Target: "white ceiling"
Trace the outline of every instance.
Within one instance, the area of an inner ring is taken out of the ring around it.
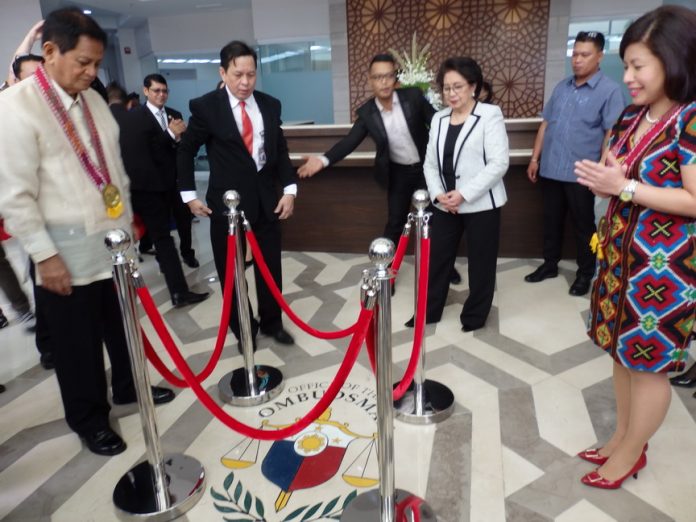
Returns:
[[[149,17],[207,12],[225,11],[236,8],[250,6],[252,0],[42,0],[42,7],[45,12],[64,6],[73,5],[92,10],[92,16],[111,16],[118,15],[122,22],[130,26],[134,20],[143,20]]]

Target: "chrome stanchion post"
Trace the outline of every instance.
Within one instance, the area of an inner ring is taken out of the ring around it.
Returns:
[[[369,253],[370,260],[375,266],[371,272],[371,279],[377,283],[377,305],[375,309],[375,341],[377,382],[378,462],[380,478],[379,489],[371,490],[359,495],[345,508],[341,518],[341,522],[403,522],[396,520],[396,507],[398,503],[414,500],[412,510],[418,510],[418,516],[414,518],[423,522],[436,521],[435,513],[425,502],[406,491],[395,488],[394,457],[394,422],[392,380],[391,296],[391,281],[395,273],[388,267],[394,256],[395,247],[391,240],[384,238],[378,238],[371,243]]]
[[[237,209],[240,202],[240,196],[238,192],[233,190],[227,190],[223,197],[224,204],[228,207],[229,234],[235,236],[236,248],[234,286],[240,332],[240,340],[245,367],[236,369],[222,377],[218,385],[219,392],[222,400],[238,406],[253,406],[270,401],[280,393],[283,387],[283,376],[281,371],[273,367],[264,365],[256,365],[254,358],[254,341],[249,312],[247,287],[245,275],[244,252],[244,239],[241,231],[250,224],[246,220],[243,213]]]
[[[430,424],[440,422],[448,418],[452,413],[454,406],[454,395],[448,387],[436,381],[425,379],[426,339],[424,334],[422,342],[420,356],[413,381],[401,399],[394,402],[397,420],[413,424]],[[418,190],[413,193],[412,203],[416,211],[411,216],[415,224],[415,255],[414,298],[414,320],[419,296],[419,276],[422,259],[421,240],[429,238],[430,230],[429,221],[432,214],[425,211],[430,202],[429,195],[426,190]]]
[[[114,276],[130,358],[131,366],[144,437],[147,460],[138,464],[123,476],[116,485],[113,497],[120,519],[145,518],[161,521],[172,520],[192,508],[204,493],[205,471],[197,460],[183,455],[168,455],[163,457],[156,421],[154,405],[143,347],[136,302],[135,284],[141,285],[143,281],[126,255],[131,239],[125,231],[118,229],[107,232],[105,240],[106,246],[111,251],[114,270]]]

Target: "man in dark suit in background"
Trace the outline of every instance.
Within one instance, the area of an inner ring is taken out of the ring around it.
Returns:
[[[369,68],[369,83],[374,95],[356,110],[357,118],[348,135],[341,140],[322,156],[309,157],[297,172],[301,178],[313,176],[321,170],[339,161],[355,150],[362,141],[369,135],[376,144],[375,179],[382,188],[387,189],[387,221],[383,235],[397,244],[411,206],[411,199],[414,191],[426,188],[422,165],[428,140],[428,130],[435,110],[424,97],[420,89],[415,87],[396,89],[397,68],[394,57],[389,54],[378,54],[371,60]],[[454,269],[451,279],[456,284],[462,280]]]
[[[166,80],[158,74],[146,76],[144,83],[148,103],[130,111],[125,108],[125,102],[111,106],[112,113],[120,126],[120,144],[124,165],[131,182],[131,194],[134,211],[140,216],[155,247],[159,264],[167,285],[173,306],[179,307],[200,302],[208,297],[208,293],[196,293],[189,290],[170,230],[171,217],[182,206],[176,186],[176,147],[186,127],[180,113],[164,106],[167,96]],[[176,221],[187,221],[188,233],[189,266],[199,266],[190,247],[191,236],[190,212],[185,208],[188,219]],[[121,91],[121,98],[126,93]],[[180,237],[185,235],[180,230]]]
[[[286,142],[281,127],[281,105],[279,100],[255,90],[257,62],[256,52],[242,41],[232,41],[220,50],[220,73],[226,87],[215,90],[190,102],[191,120],[178,148],[178,174],[182,200],[188,204],[195,216],[210,217],[213,254],[220,281],[224,285],[228,222],[223,197],[226,190],[235,189],[241,196],[240,208],[252,226],[264,257],[278,286],[282,286],[281,255],[281,229],[279,221],[292,215],[297,188],[295,171],[290,161]],[[295,340],[283,329],[280,306],[274,300],[255,263],[256,286],[259,310],[259,321],[252,319],[252,332],[254,339],[259,329],[280,344],[292,344]],[[211,170],[205,204],[197,198],[194,176],[194,159],[200,147],[205,144]],[[234,303],[230,326],[236,337],[240,337],[237,307]],[[279,198],[276,191],[277,182],[283,187],[283,196]]]

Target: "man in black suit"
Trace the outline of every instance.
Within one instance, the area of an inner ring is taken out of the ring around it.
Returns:
[[[176,185],[176,148],[186,127],[179,112],[163,106],[168,94],[166,80],[159,74],[146,76],[144,82],[145,92],[149,102],[128,112],[124,104],[111,105],[111,110],[120,128],[120,146],[125,169],[131,181],[131,198],[134,210],[141,218],[156,249],[156,254],[174,306],[179,307],[200,302],[207,298],[209,293],[190,292],[170,231],[170,220],[182,206]],[[185,208],[188,218],[176,221],[187,221],[188,232],[189,266],[198,266],[190,246],[190,212]]]
[[[255,90],[257,62],[256,52],[242,41],[232,41],[220,51],[220,75],[226,85],[190,102],[191,120],[178,148],[178,174],[182,200],[188,204],[194,215],[211,218],[210,232],[214,258],[220,281],[224,285],[228,224],[223,197],[225,191],[233,189],[240,193],[241,199],[240,207],[253,227],[263,255],[278,286],[282,285],[281,258],[281,229],[279,221],[292,215],[297,188],[295,171],[290,161],[286,142],[281,127],[281,104],[277,99]],[[252,320],[252,333],[254,337],[259,329],[282,344],[291,344],[295,341],[283,328],[280,309],[255,265],[255,271],[260,321]],[[195,193],[194,160],[198,150],[205,143],[211,170],[205,204]],[[234,303],[230,326],[236,337],[240,337],[237,307]],[[283,187],[283,196],[279,199],[276,190],[277,182]]]

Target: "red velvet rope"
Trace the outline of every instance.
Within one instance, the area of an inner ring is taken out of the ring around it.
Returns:
[[[370,365],[372,369],[373,374],[376,374],[375,348],[374,344],[375,332],[375,322],[373,318],[368,327],[368,330],[366,336],[366,346]]]
[[[226,274],[223,292],[223,303],[221,315],[221,320],[214,350],[206,367],[195,377],[198,382],[204,381],[214,370],[218,363],[222,353],[223,346],[228,334],[228,328],[231,310],[234,281],[236,250],[236,241],[234,235],[228,235],[227,246]],[[147,287],[143,287],[136,290],[145,311],[160,339],[168,350],[178,350]],[[177,376],[169,370],[155,351],[145,332],[141,329],[145,353],[148,359],[167,382],[174,386],[181,388],[189,387],[187,382]]]
[[[253,231],[247,229],[246,236],[253,254],[254,259],[265,281],[273,296],[286,314],[295,324],[306,332],[315,337],[323,339],[336,339],[343,338],[355,333],[358,324],[357,322],[353,325],[343,330],[332,332],[326,332],[318,330],[310,326],[297,316],[287,303],[284,298],[268,268]]]
[[[417,369],[420,358],[425,326],[428,285],[428,275],[430,255],[430,238],[421,238],[421,260],[420,265],[418,299],[415,317],[415,328],[413,345],[411,358],[408,366],[403,378],[394,390],[394,401],[400,400],[410,385]]]
[[[166,348],[173,360],[178,370],[184,377],[200,401],[216,418],[228,427],[245,436],[261,440],[280,440],[297,434],[317,419],[328,407],[333,401],[345,382],[356,361],[365,338],[368,325],[373,316],[373,311],[362,307],[355,330],[343,361],[333,381],[317,404],[303,417],[294,424],[282,429],[271,431],[251,427],[238,421],[226,413],[210,396],[198,381],[183,357],[175,348],[165,344]]]
[[[413,522],[420,522],[420,507],[423,502],[423,500],[414,495],[410,495],[401,502],[395,504],[396,511],[395,518],[397,522],[409,522],[410,518],[406,515],[409,508],[413,514]]]
[[[395,276],[398,275],[398,272],[403,261],[408,244],[410,236],[409,234],[403,235],[403,233],[400,237],[396,250],[392,263],[391,268],[395,272]],[[394,283],[396,279],[392,279],[392,286]]]

